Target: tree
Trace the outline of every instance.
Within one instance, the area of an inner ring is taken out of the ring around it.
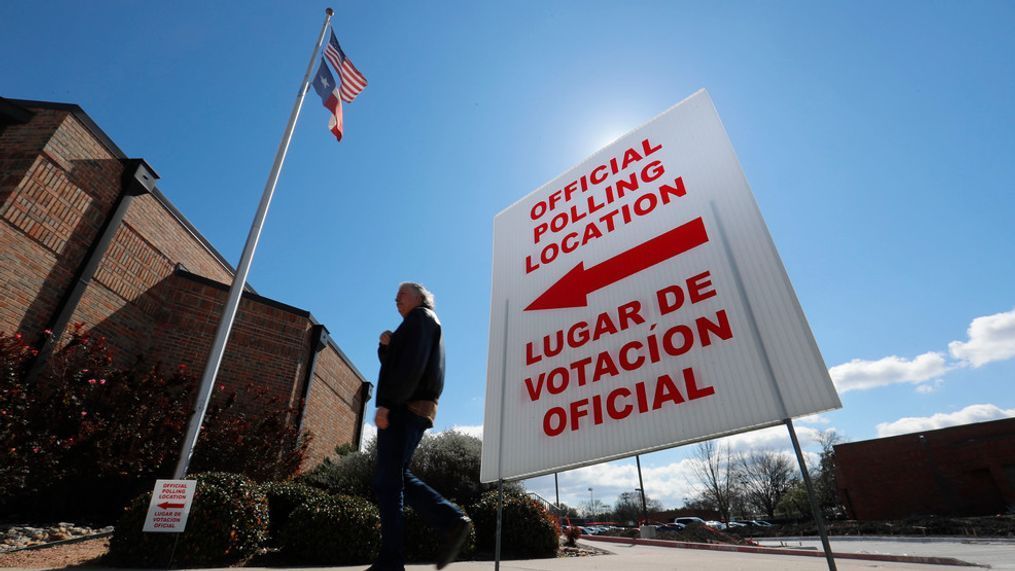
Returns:
[[[741,456],[739,460],[740,468],[738,476],[738,482],[749,508],[754,511],[765,513],[769,518],[773,517],[780,500],[796,481],[794,463],[785,455],[771,450],[755,452]]]
[[[790,487],[780,500],[776,510],[779,514],[789,517],[798,518],[805,518],[809,519],[813,517],[805,484],[801,481],[798,481]]]
[[[843,442],[843,438],[833,430],[829,430],[822,433],[818,440],[822,448],[817,474],[814,478],[815,493],[820,507],[824,515],[831,518],[840,517],[846,512],[838,499],[836,472],[836,462],[834,446]]]
[[[580,515],[578,510],[574,507],[570,506],[565,503],[561,502],[557,507],[559,512],[562,517],[574,518],[578,518]]]
[[[697,512],[707,512],[716,511],[717,509],[714,502],[701,491],[699,491],[696,495],[690,498],[686,498],[682,507],[687,510],[691,510]]]
[[[705,499],[712,503],[724,521],[729,521],[731,509],[737,491],[736,486],[736,463],[728,444],[721,448],[714,440],[701,443],[696,447],[694,473],[698,480],[700,494]]]
[[[623,522],[634,522],[641,521],[643,516],[643,510],[641,493],[636,491],[624,492],[620,494],[615,502],[613,510],[613,518],[618,521]],[[646,497],[646,504],[647,511],[652,512],[661,511],[663,507],[661,501]]]
[[[586,518],[595,519],[609,519],[609,506],[597,498],[589,502],[582,502],[584,514]]]

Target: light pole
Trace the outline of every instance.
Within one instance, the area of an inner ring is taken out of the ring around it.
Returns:
[[[594,495],[593,488],[589,486],[588,490],[590,493],[590,510],[589,508],[590,515],[590,519],[594,519]]]

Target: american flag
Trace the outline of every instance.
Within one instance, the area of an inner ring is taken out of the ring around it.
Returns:
[[[334,31],[332,29],[330,39],[324,51],[324,56],[340,76],[340,89],[341,99],[350,104],[355,98],[367,85],[367,80],[356,68],[341,49]]]

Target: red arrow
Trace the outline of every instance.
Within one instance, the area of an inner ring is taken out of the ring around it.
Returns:
[[[160,509],[178,508],[182,509],[186,505],[182,503],[173,503],[165,502],[157,505]]]
[[[700,217],[666,232],[586,270],[583,262],[580,262],[526,307],[524,311],[577,307],[586,307],[588,294],[692,249],[709,241],[702,218]]]

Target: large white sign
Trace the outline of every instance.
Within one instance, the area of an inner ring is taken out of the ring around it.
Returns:
[[[785,419],[842,406],[711,98],[702,90],[506,209],[495,217],[493,289],[481,480],[485,482],[529,477],[778,423]]]
[[[197,482],[193,480],[160,480],[156,481],[143,529],[144,532],[163,532],[180,533],[185,530]]]

